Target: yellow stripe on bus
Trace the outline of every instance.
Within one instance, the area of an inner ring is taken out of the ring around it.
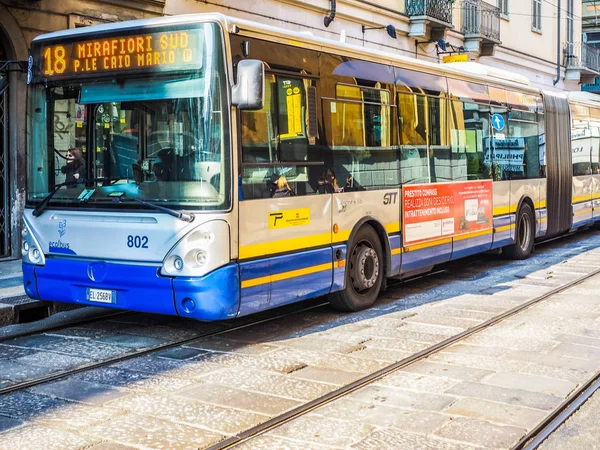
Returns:
[[[392,255],[397,255],[402,253],[402,248],[396,248],[391,250],[391,255],[394,256]]]
[[[517,210],[518,205],[516,204],[512,204],[514,205],[507,206],[497,207],[493,209],[493,215],[496,216],[507,215],[505,214],[515,213]],[[534,202],[534,207],[537,211],[537,209],[542,209],[546,207],[546,201],[542,201],[538,202]]]
[[[441,239],[424,243],[411,245],[404,247],[404,251],[413,251],[440,245],[446,244],[452,242],[452,238],[443,238],[445,239]]]
[[[574,204],[587,202],[591,201],[591,197],[592,198],[590,194],[586,195],[578,196],[574,196],[572,199],[572,203]]]
[[[309,249],[313,247],[328,245],[331,243],[331,232],[316,235],[287,239],[283,240],[250,245],[240,247],[239,252],[240,259],[246,259],[274,254],[287,252],[302,249]]]
[[[574,212],[574,216],[580,215],[583,214],[590,213],[594,210],[591,208],[586,208],[588,209],[579,210],[581,211]]]
[[[508,225],[497,227],[495,230],[496,234],[497,233],[513,229],[515,228],[515,225],[513,224],[509,225]]]
[[[242,281],[240,286],[243,288],[248,288],[272,282],[280,281],[301,276],[333,269],[333,263],[326,263],[319,265],[290,271],[256,278]]]
[[[466,234],[455,236],[452,238],[456,241],[461,240],[478,237],[481,236],[493,233],[493,229],[485,229],[487,230],[483,230],[467,234]]]

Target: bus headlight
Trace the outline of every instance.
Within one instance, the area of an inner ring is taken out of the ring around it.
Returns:
[[[228,223],[221,220],[214,220],[201,225],[186,235],[172,248],[163,262],[160,274],[168,276],[202,276],[230,262],[230,236]]]
[[[196,263],[197,261],[198,265],[203,266],[207,261],[208,257],[207,253],[203,250],[198,250],[196,254]]]
[[[21,251],[23,258],[23,262],[28,264],[41,265],[45,265],[45,258],[40,245],[34,235],[31,231],[29,224],[25,221],[22,232],[22,238]]]

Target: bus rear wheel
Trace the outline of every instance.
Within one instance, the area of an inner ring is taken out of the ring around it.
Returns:
[[[515,244],[509,246],[504,249],[505,253],[510,259],[521,260],[528,258],[532,253],[534,242],[535,226],[534,215],[531,206],[526,203],[521,205],[518,213],[515,231]]]
[[[346,265],[345,286],[343,290],[330,295],[330,304],[336,309],[343,311],[357,311],[371,307],[379,295],[385,274],[382,247],[379,237],[373,228],[368,225],[364,225],[358,231],[352,243],[346,258]]]

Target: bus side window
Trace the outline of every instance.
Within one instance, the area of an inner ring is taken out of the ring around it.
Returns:
[[[314,192],[309,185],[309,171],[306,162],[312,158],[310,147],[316,140],[316,131],[311,129],[309,134],[309,124],[312,120],[312,129],[316,126],[316,108],[309,108],[309,92],[314,103],[316,98],[312,85],[314,81],[297,77],[266,73],[265,102],[263,109],[256,111],[243,111],[241,115],[242,155],[242,173],[241,182],[243,199],[264,198],[272,188],[271,178],[284,176],[292,189],[298,196]]]

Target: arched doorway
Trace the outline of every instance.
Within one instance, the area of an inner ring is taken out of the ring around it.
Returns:
[[[0,258],[5,258],[11,256],[10,229],[10,206],[9,183],[9,172],[8,168],[9,158],[9,91],[7,84],[9,80],[9,76],[11,63],[9,61],[8,53],[3,44],[2,39],[0,39]]]
[[[8,88],[0,97],[0,225],[0,259],[21,258],[20,244],[21,236],[22,218],[25,196],[26,174],[26,101],[27,96],[26,73],[28,54],[28,42],[25,37],[22,30],[12,14],[5,6],[0,4],[0,71],[8,81]]]

